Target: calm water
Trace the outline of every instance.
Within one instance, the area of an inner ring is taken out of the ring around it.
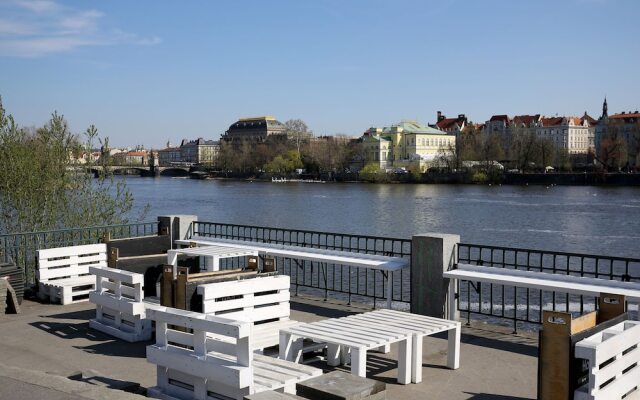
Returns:
[[[462,242],[640,258],[640,188],[577,187],[444,185],[407,185],[284,183],[207,181],[186,179],[126,177],[139,207],[147,203],[151,205],[151,212],[145,220],[153,220],[157,215],[174,214],[194,214],[205,221],[407,238],[417,233],[436,232],[461,234]]]

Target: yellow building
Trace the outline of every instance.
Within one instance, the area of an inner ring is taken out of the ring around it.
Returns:
[[[376,163],[383,169],[417,166],[422,172],[431,166],[440,152],[450,147],[455,148],[455,134],[442,131],[420,123],[416,121],[403,121],[398,124],[383,128],[371,128],[367,130],[361,139],[364,147],[363,152],[365,163]]]

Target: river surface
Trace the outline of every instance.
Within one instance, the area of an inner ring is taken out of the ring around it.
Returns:
[[[178,214],[193,214],[203,221],[404,238],[420,233],[432,232],[460,234],[462,242],[467,243],[640,258],[640,187],[513,186],[329,183],[282,183],[184,179],[163,177],[157,178],[126,177],[126,181],[135,198],[138,210],[145,204],[152,206],[146,220],[153,220],[157,215]]]

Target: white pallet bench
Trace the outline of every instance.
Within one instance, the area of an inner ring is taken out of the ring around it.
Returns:
[[[254,352],[251,345],[252,323],[170,308],[163,310],[148,310],[148,316],[156,322],[156,344],[147,347],[147,361],[157,365],[157,386],[149,389],[147,393],[151,397],[163,399],[210,399],[223,398],[242,399],[247,395],[270,390],[282,390],[288,393],[295,393],[295,383],[322,375],[321,369],[315,368],[261,355]],[[230,340],[218,340],[223,336]]]
[[[589,361],[588,383],[574,391],[574,400],[620,400],[626,395],[640,395],[640,321],[625,321],[586,338],[577,343],[575,347],[575,357]]]
[[[454,281],[459,280],[488,283],[573,294],[599,297],[602,293],[624,295],[628,301],[636,303],[640,301],[640,283],[634,282],[624,282],[595,278],[530,271],[481,266],[459,263],[456,268],[443,273],[443,277],[453,279],[449,287],[449,299],[457,298],[457,286]],[[456,301],[449,301],[449,315],[455,315]]]
[[[306,260],[329,264],[349,266],[376,270],[380,270],[387,276],[387,307],[391,308],[393,286],[392,273],[409,267],[409,260],[401,257],[394,257],[344,251],[323,249],[267,243],[194,236],[187,240],[177,240],[176,243],[181,245],[216,246],[257,251],[259,255],[282,257],[297,260]]]
[[[38,267],[36,275],[38,282],[38,297],[42,300],[48,299],[52,302],[59,302],[63,305],[81,301],[87,301],[89,293],[94,290],[96,276],[90,275],[89,267],[103,268],[107,267],[106,244],[91,244],[84,245],[37,250],[37,261]]]
[[[259,350],[279,344],[279,330],[299,323],[290,319],[290,276],[277,276],[257,277],[250,279],[235,281],[217,282],[199,285],[196,291],[202,296],[203,310],[205,314],[251,322],[253,326],[253,333],[252,348]]]
[[[97,330],[129,342],[145,341],[151,339],[152,333],[151,321],[146,318],[146,309],[161,307],[158,305],[144,301],[143,287],[144,283],[144,275],[137,273],[111,268],[97,268],[91,267],[90,272],[96,276],[95,290],[90,293],[90,301],[96,305],[96,318],[90,320],[90,327]]]

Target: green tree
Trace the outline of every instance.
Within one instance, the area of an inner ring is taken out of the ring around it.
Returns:
[[[284,154],[276,156],[276,157],[264,166],[265,171],[272,174],[285,174],[290,173],[298,169],[304,167],[299,153],[295,150],[290,150]]]
[[[50,120],[44,127],[34,130],[20,128],[5,110],[0,100],[0,233],[51,230],[66,227],[84,227],[128,222],[134,199],[123,180],[114,181],[111,175],[103,173],[96,180],[88,171],[94,166],[90,164],[83,168],[73,165],[71,161],[73,155],[84,151],[90,152],[97,137],[97,130],[93,125],[85,131],[86,142],[82,143],[77,136],[71,133],[63,116],[53,112]]]
[[[387,175],[379,167],[376,163],[369,163],[364,166],[360,171],[360,178],[365,181],[370,182],[383,182],[387,180]]]

